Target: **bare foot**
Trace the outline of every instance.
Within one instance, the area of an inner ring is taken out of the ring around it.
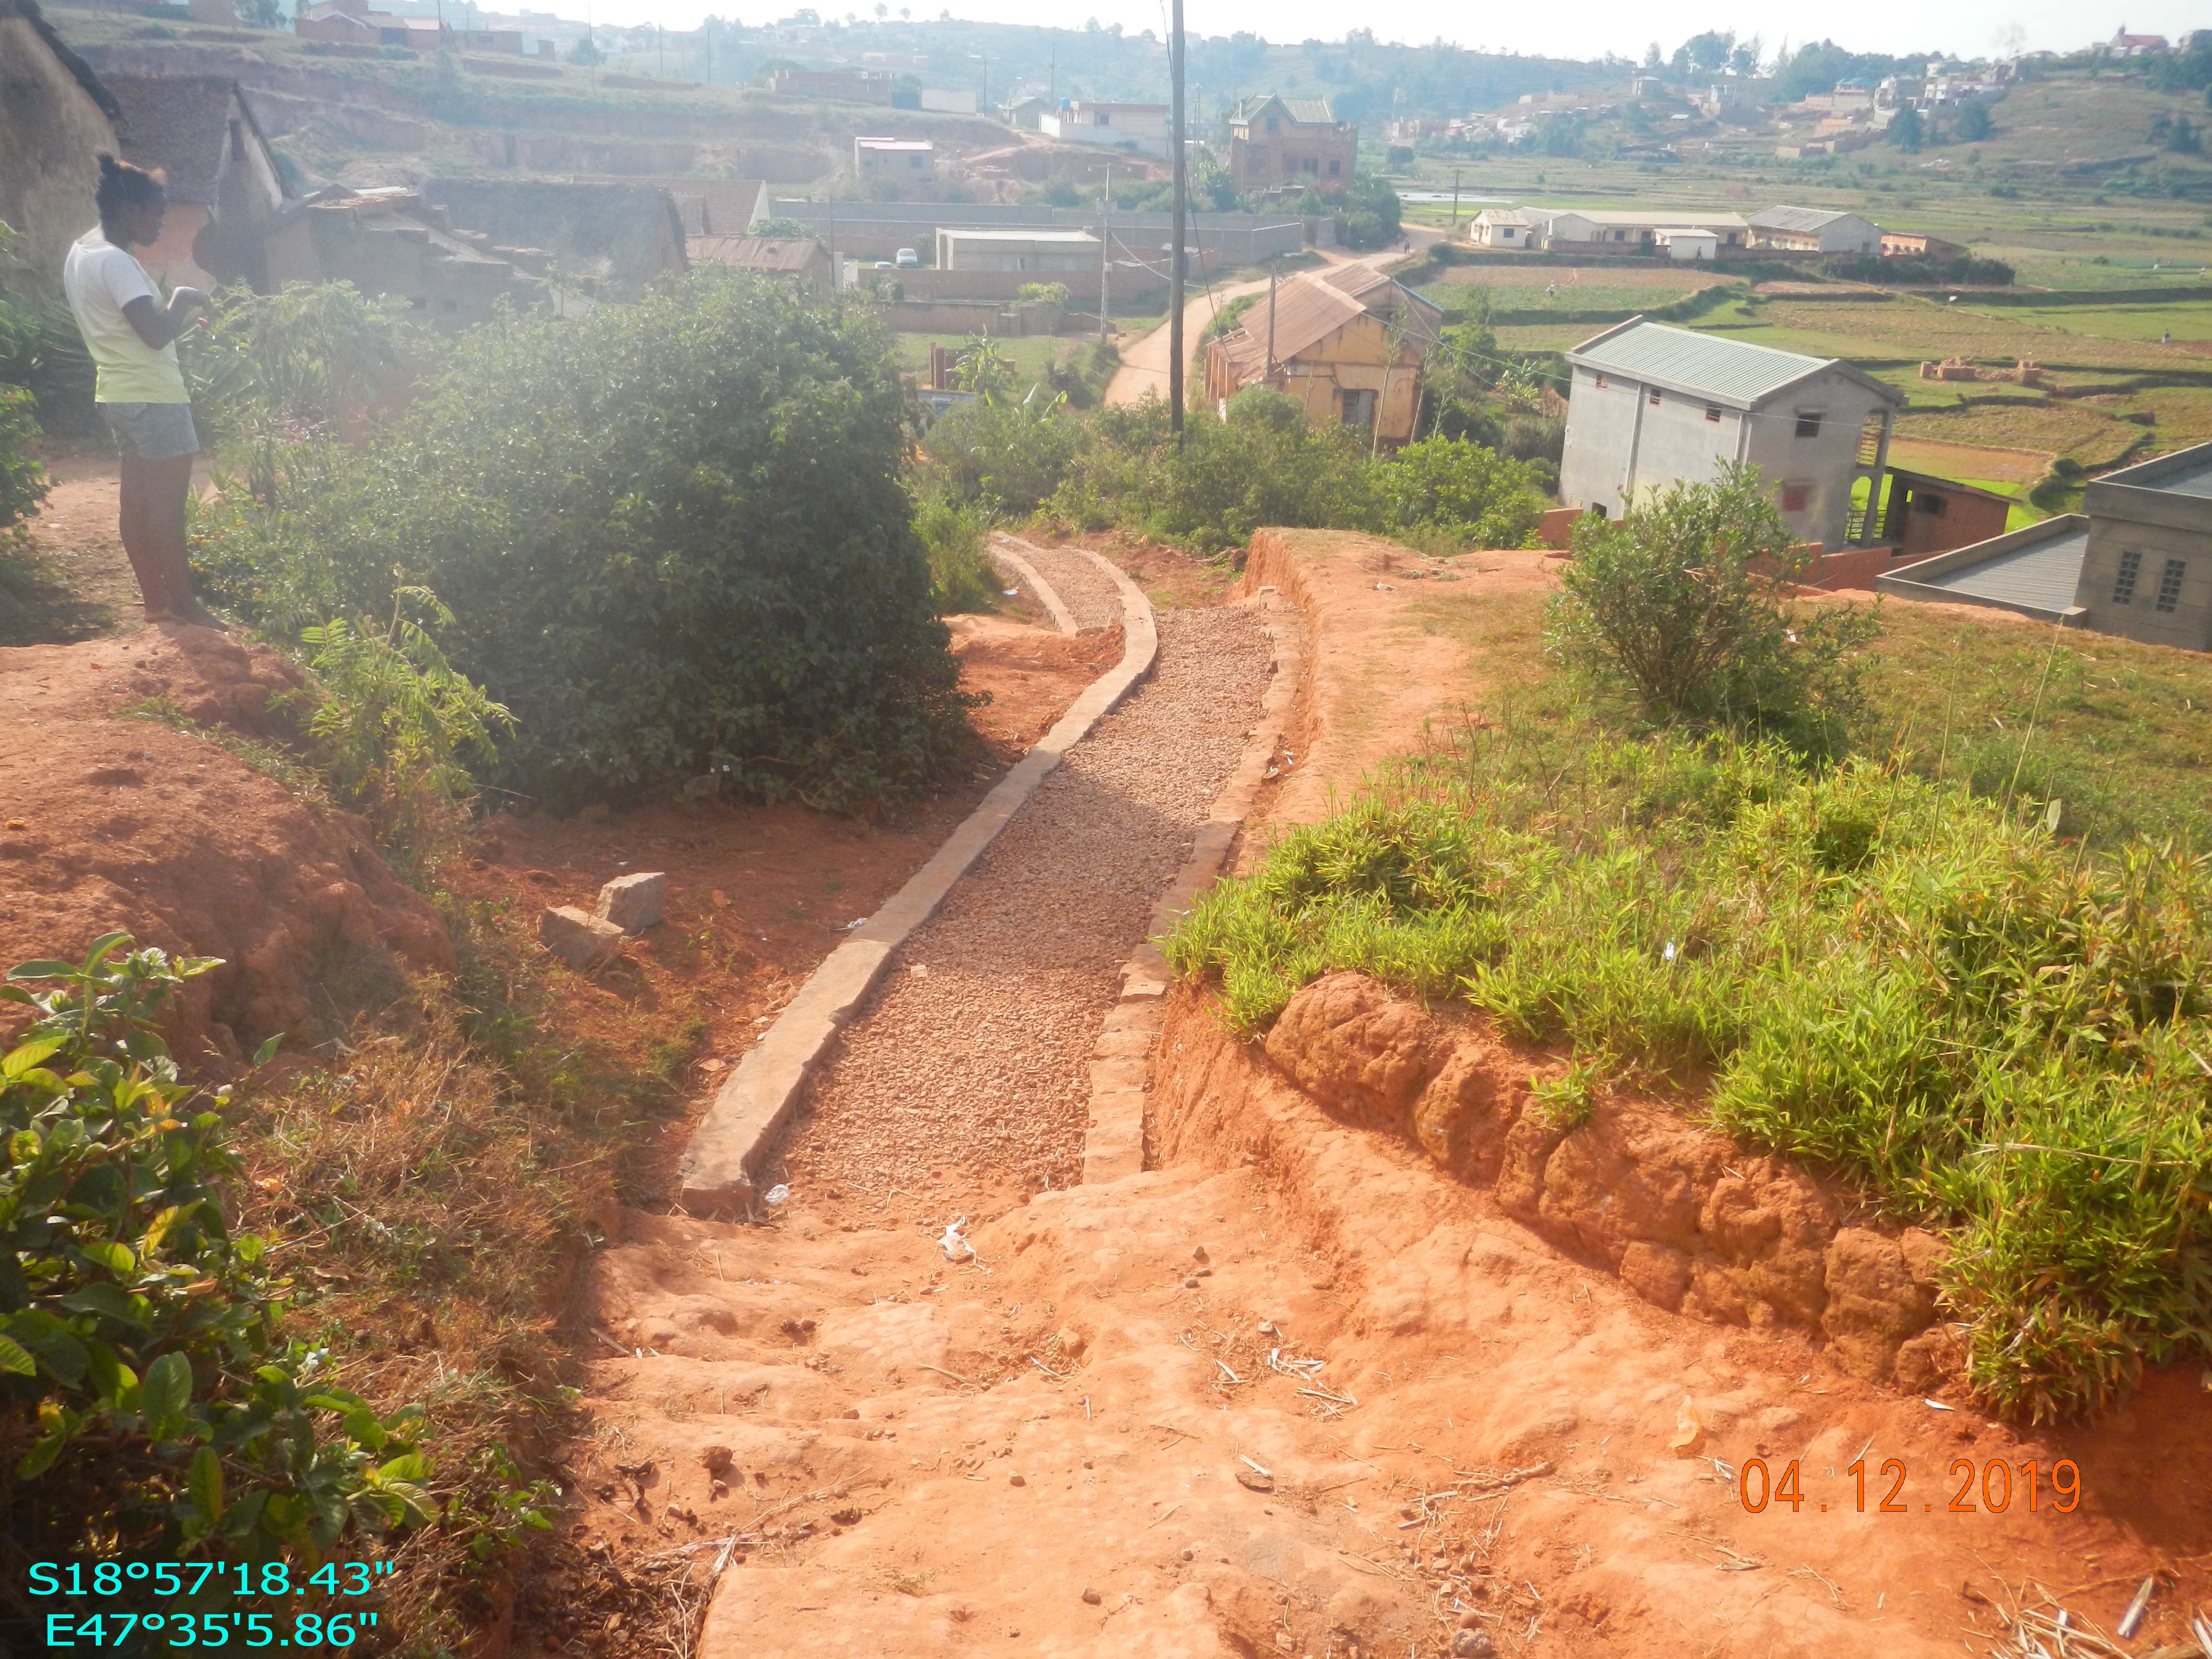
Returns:
[[[148,623],[174,622],[228,632],[228,623],[194,599],[188,598],[180,604],[168,609],[159,609],[150,605],[145,609]]]

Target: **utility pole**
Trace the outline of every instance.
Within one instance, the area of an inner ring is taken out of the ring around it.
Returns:
[[[1457,216],[1461,184],[1461,169],[1455,167],[1454,173],[1451,217],[1451,234],[1455,238],[1457,227]]]
[[[1112,260],[1111,204],[1111,161],[1107,162],[1102,216],[1102,263],[1099,300],[1099,337],[1102,345],[1107,341],[1109,332],[1109,280]]]
[[[1279,275],[1274,261],[1270,259],[1265,383],[1272,388],[1276,370],[1275,345],[1276,294]]]
[[[1170,258],[1170,426],[1179,449],[1183,434],[1185,349],[1183,325],[1187,221],[1187,160],[1185,137],[1185,48],[1183,0],[1172,0],[1170,28],[1171,88],[1170,139],[1173,149],[1173,185]]]

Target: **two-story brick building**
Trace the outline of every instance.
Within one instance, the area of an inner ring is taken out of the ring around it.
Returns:
[[[1231,116],[1229,171],[1239,192],[1307,185],[1327,192],[1349,187],[1354,177],[1358,130],[1352,124],[1337,120],[1327,100],[1287,99],[1270,94],[1244,100]]]

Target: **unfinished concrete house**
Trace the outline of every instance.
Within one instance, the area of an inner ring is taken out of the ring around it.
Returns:
[[[1784,521],[1796,539],[1834,550],[1873,543],[1868,514],[1854,510],[1856,489],[1865,479],[1870,500],[1880,501],[1891,427],[1905,395],[1846,364],[1633,319],[1585,342],[1567,354],[1573,381],[1559,489],[1563,503],[1613,515],[1627,512],[1638,492],[1711,480],[1729,462],[1753,464],[1772,487]]]
[[[818,240],[811,238],[766,238],[746,236],[693,236],[690,240],[687,252],[694,266],[716,265],[766,274],[792,276],[817,291],[826,291],[832,286],[832,271],[827,251]]]
[[[2212,650],[2212,445],[2205,443],[2116,471],[2089,483],[2080,513],[2063,515],[1902,568],[1876,580],[1877,590],[1903,599],[1967,604],[2011,611],[2035,620],[2074,626],[2194,651]]]
[[[456,232],[477,232],[484,247],[541,252],[549,257],[562,286],[607,300],[635,303],[659,276],[687,269],[686,237],[678,209],[666,191],[652,185],[483,179],[442,179],[426,183],[421,191],[424,206],[444,212]]]
[[[242,283],[264,292],[272,286],[264,245],[270,234],[298,206],[300,198],[284,177],[244,89],[228,77],[160,76],[112,74],[105,77],[122,111],[118,129],[123,159],[165,175],[169,206],[160,242],[140,254],[142,263],[156,279],[210,289],[221,283]]]
[[[99,178],[96,155],[116,148],[113,124],[122,112],[112,94],[81,57],[66,46],[33,0],[0,0],[0,217],[20,234],[13,258],[46,283],[57,284],[68,246],[97,222],[93,197]]]
[[[266,256],[271,282],[345,280],[368,295],[401,297],[435,325],[450,328],[473,325],[490,319],[501,301],[526,307],[556,300],[576,307],[592,303],[579,286],[556,294],[549,280],[555,262],[544,249],[495,243],[487,234],[456,227],[447,211],[426,203],[420,192],[395,185],[361,191],[334,186],[319,193],[267,240]]]
[[[1426,359],[1441,338],[1443,312],[1431,302],[1369,265],[1348,264],[1297,275],[1255,301],[1238,328],[1209,343],[1206,361],[1206,395],[1218,402],[1252,386],[1270,386],[1300,401],[1310,423],[1331,422],[1354,428],[1374,444],[1392,448],[1410,441],[1419,417]]]

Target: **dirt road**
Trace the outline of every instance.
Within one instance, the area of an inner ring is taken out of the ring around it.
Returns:
[[[1166,398],[1170,357],[1169,326],[1164,319],[1148,332],[1122,347],[1122,362],[1109,383],[1104,400],[1115,405],[1139,402],[1147,392]],[[1200,340],[1218,310],[1242,295],[1266,293],[1267,279],[1261,278],[1236,283],[1218,284],[1187,301],[1184,313],[1185,349],[1196,355]],[[1356,257],[1336,250],[1321,250],[1322,258],[1330,264],[1367,263],[1387,267],[1408,257],[1395,246]],[[1407,234],[1416,252],[1439,238],[1439,234],[1409,226]]]
[[[1107,386],[1106,402],[1115,404],[1133,404],[1149,394],[1164,398],[1168,396],[1171,332],[1164,320],[1122,349],[1122,362]],[[1204,332],[1221,307],[1243,295],[1265,293],[1269,283],[1263,278],[1202,290],[1196,299],[1188,301],[1184,309],[1184,335],[1187,349],[1195,352]]]

